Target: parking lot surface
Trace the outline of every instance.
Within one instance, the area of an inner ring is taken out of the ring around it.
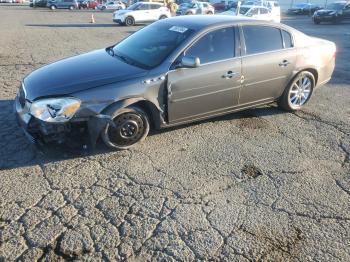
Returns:
[[[12,108],[15,95],[22,78],[36,68],[59,59],[111,45],[142,27],[120,27],[111,23],[111,13],[94,12],[96,24],[89,24],[91,11],[52,11],[21,6],[1,5],[0,13],[0,260],[11,261],[17,259],[25,261],[43,260],[50,261],[73,259],[96,261],[108,260],[121,261],[258,261],[350,261],[350,73],[350,24],[334,25],[313,25],[309,17],[289,18],[282,21],[312,35],[335,41],[338,47],[337,63],[333,79],[329,84],[317,90],[306,108],[298,113],[286,113],[271,105],[197,123],[153,133],[139,146],[132,150],[115,152],[107,150],[101,144],[93,154],[83,149],[54,148],[38,151],[30,145],[16,123]]]

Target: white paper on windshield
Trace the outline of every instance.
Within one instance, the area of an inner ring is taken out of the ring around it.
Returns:
[[[168,29],[171,31],[182,33],[186,32],[186,31],[189,29],[184,27],[178,26],[172,26],[172,27]]]

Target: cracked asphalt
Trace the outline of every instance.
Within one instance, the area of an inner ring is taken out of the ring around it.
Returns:
[[[97,24],[89,24],[91,11],[51,11],[43,9],[33,9],[23,6],[0,5],[0,257],[0,261],[57,261],[64,260],[99,261],[350,261],[350,74],[350,25],[313,25],[309,18],[285,19],[284,22],[312,35],[335,41],[338,47],[337,63],[333,79],[329,84],[317,90],[307,107],[298,113],[286,113],[271,105],[197,123],[153,133],[139,146],[132,150],[115,152],[109,151],[100,144],[95,152],[91,153],[83,149],[53,148],[38,150],[30,145],[17,125],[12,111],[13,101],[21,79],[28,73],[41,66],[59,59],[111,45],[141,27],[119,27],[111,24],[111,13],[94,12]]]

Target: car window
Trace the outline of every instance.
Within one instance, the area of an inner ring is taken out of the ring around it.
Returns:
[[[268,10],[264,8],[260,8],[260,14],[267,14],[268,12]]]
[[[287,48],[293,47],[293,43],[292,38],[289,32],[288,32],[284,30],[282,30],[282,35],[284,43],[284,47]]]
[[[258,8],[252,8],[249,13],[249,15],[257,15],[258,13]]]
[[[151,9],[159,9],[161,6],[160,5],[152,4],[150,6]]]
[[[234,28],[229,28],[219,29],[208,33],[199,40],[191,47],[186,51],[186,56],[199,57],[202,64],[227,59],[234,58]]]
[[[140,10],[147,10],[151,9],[151,5],[149,4],[143,4],[140,6]]]
[[[245,41],[246,49],[246,54],[252,54],[259,53],[276,50],[283,48],[283,44],[280,29],[274,27],[254,25],[243,26],[243,32]]]

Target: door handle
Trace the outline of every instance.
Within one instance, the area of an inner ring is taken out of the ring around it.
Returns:
[[[228,71],[227,73],[222,76],[222,77],[226,79],[230,79],[236,75],[238,73],[236,73],[232,71]]]
[[[279,64],[280,67],[285,67],[290,64],[290,62],[286,60],[284,60],[280,63]]]

